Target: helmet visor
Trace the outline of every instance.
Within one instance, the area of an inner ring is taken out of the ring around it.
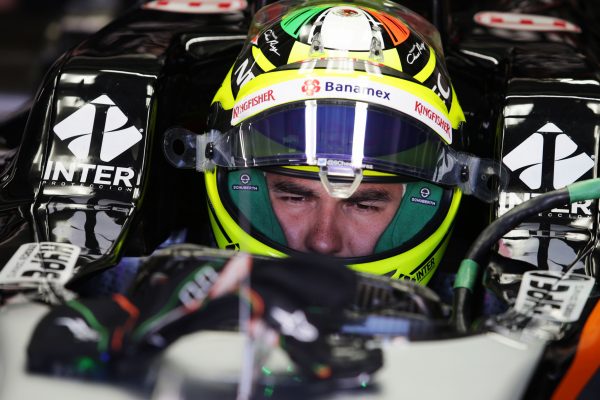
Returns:
[[[211,141],[203,145],[199,154],[205,154],[207,158],[198,161],[231,168],[288,165],[309,165],[326,166],[330,168],[348,167],[380,171],[403,175],[446,186],[458,186],[467,194],[472,193],[485,200],[491,200],[496,196],[487,184],[487,180],[494,175],[500,175],[499,165],[489,160],[483,160],[468,154],[458,152],[446,144],[437,133],[423,123],[401,113],[390,111],[383,107],[362,102],[339,100],[310,100],[275,109],[258,117],[245,121],[223,134],[213,136]],[[478,179],[471,179],[474,173]]]

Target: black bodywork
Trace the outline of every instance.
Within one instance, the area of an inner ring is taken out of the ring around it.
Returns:
[[[163,134],[175,125],[200,133],[204,128],[211,99],[242,47],[256,2],[245,12],[217,14],[170,13],[136,7],[64,55],[47,74],[30,111],[2,124],[0,132],[6,147],[0,160],[0,266],[7,262],[21,244],[39,241],[71,243],[82,247],[78,272],[68,286],[83,290],[85,282],[118,263],[122,257],[146,256],[174,235],[184,232],[186,241],[211,245],[202,178],[198,172],[174,168],[163,155]],[[585,159],[590,168],[571,174],[578,180],[597,177],[600,133],[600,70],[597,57],[600,35],[594,24],[599,12],[591,2],[546,1],[447,2],[399,2],[431,19],[442,32],[447,65],[467,120],[460,133],[460,146],[467,151],[501,161],[535,134],[540,152],[511,169],[509,186],[492,205],[465,198],[455,224],[453,241],[447,253],[443,272],[453,272],[473,239],[486,225],[529,197],[557,188],[556,176],[564,161],[577,156]],[[585,201],[537,215],[506,235],[491,268],[497,272],[523,272],[523,268],[565,270],[575,261],[579,272],[598,277],[598,258],[595,250],[576,260],[577,254],[597,242],[598,208],[596,201]],[[560,32],[511,31],[476,24],[473,17],[478,10],[513,11],[549,15],[572,21],[582,28],[582,33]],[[69,135],[68,121],[59,135],[55,128],[84,108],[94,121],[85,134]],[[568,365],[569,357],[549,357],[536,380],[545,380]],[[104,134],[128,129],[131,139],[115,150],[102,149]],[[514,284],[495,284],[497,293],[514,291]],[[564,342],[565,352],[573,351],[574,341]],[[522,180],[524,171],[531,167],[531,179]]]

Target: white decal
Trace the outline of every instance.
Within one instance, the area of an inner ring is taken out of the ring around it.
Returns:
[[[316,327],[309,323],[303,311],[297,310],[292,313],[286,311],[278,307],[274,307],[271,312],[273,319],[279,323],[283,334],[293,337],[299,341],[304,342],[314,342],[318,337],[318,331]]]
[[[565,32],[580,33],[582,28],[570,22],[563,19],[547,16],[529,14],[511,13],[501,12],[483,11],[475,14],[474,19],[478,24],[493,28],[528,31],[549,32]]]
[[[90,159],[98,158],[105,162],[110,162],[138,143],[143,138],[139,129],[128,123],[128,118],[114,102],[106,95],[101,95],[89,103],[83,106],[56,125],[52,130],[61,141],[67,142],[67,146],[76,159],[62,158],[55,160],[48,160],[43,175],[43,182],[47,191],[52,186],[83,186],[93,189],[114,190],[131,192],[135,181],[136,172],[133,168],[108,165],[100,165],[88,163]],[[100,148],[92,148],[92,142],[97,138]],[[92,151],[98,152],[93,157],[89,158]]]
[[[409,52],[406,58],[407,63],[412,65],[421,55],[424,50],[426,49],[426,45],[424,43],[420,42],[413,44],[413,45],[409,51]]]
[[[559,189],[576,181],[594,166],[594,160],[583,152],[579,154],[572,156],[576,152],[578,147],[576,143],[553,123],[547,123],[524,141],[503,158],[504,164],[512,171],[525,168],[518,177],[531,189],[538,189],[542,186],[544,140],[555,140],[553,187]]]
[[[48,242],[42,242],[38,243],[29,243],[21,245],[5,266],[0,271],[0,285],[23,284],[31,284],[35,285],[45,282],[49,282],[61,284],[66,283],[73,273],[80,251],[80,247],[69,244]]]
[[[56,320],[56,325],[63,326],[67,327],[71,332],[74,338],[80,341],[85,342],[97,342],[100,340],[100,336],[98,332],[89,327],[83,319],[79,318],[73,318],[61,317]]]
[[[218,273],[210,266],[206,266],[196,273],[193,279],[187,282],[179,291],[179,299],[186,307],[191,308],[197,307],[208,295],[210,289],[211,289],[218,278]]]
[[[279,43],[278,38],[274,31],[271,28],[264,33],[264,37],[265,41],[269,46],[269,51],[270,51],[280,57],[280,53],[278,51],[277,46]]]
[[[318,77],[318,79],[297,79],[279,83],[259,92],[250,93],[240,99],[233,108],[231,124],[235,125],[269,108],[297,101],[325,99],[343,99],[373,103],[397,110],[422,122],[433,130],[447,143],[452,143],[452,127],[448,117],[436,107],[405,91],[385,84],[371,81],[364,84],[357,84],[361,80],[351,80],[339,77]]]
[[[444,89],[441,79],[442,78],[442,74],[438,71],[437,81],[437,85],[436,85],[431,89],[436,93],[438,93],[445,101],[449,98],[451,91],[449,85],[448,87]]]
[[[215,0],[203,0],[199,1],[189,0],[153,0],[142,5],[142,8],[167,12],[198,14],[228,13],[242,11],[247,8],[247,1],[243,0],[233,0],[229,1]]]
[[[565,206],[552,209],[549,211],[538,214],[538,216],[551,217],[556,217],[560,218],[564,217],[568,217],[573,219],[578,218],[592,217],[592,210],[593,200],[585,200],[583,201],[575,202]],[[543,194],[541,193],[501,192],[499,199],[499,208],[498,212],[500,216],[526,201]]]
[[[236,84],[238,85],[239,89],[251,80],[255,78],[255,76],[252,71],[251,71],[255,64],[255,62],[248,68],[249,60],[247,59],[233,72],[236,77]],[[247,67],[249,71],[246,71]]]
[[[96,112],[99,105],[108,105],[99,156],[102,161],[109,162],[133,146],[141,140],[142,136],[138,129],[132,125],[125,127],[128,119],[107,95],[102,95],[82,107],[56,125],[53,130],[62,141],[73,138],[67,146],[78,159],[87,159],[89,155]]]
[[[564,323],[573,322],[578,320],[596,281],[592,277],[581,274],[565,274],[555,271],[528,271],[523,274],[523,278],[514,307],[516,311],[532,317]]]

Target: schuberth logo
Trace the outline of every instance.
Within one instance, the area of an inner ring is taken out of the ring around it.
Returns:
[[[140,130],[128,122],[128,118],[114,102],[106,95],[102,95],[82,107],[57,124],[53,129],[57,137],[66,144],[71,153],[81,162],[67,162],[49,160],[43,177],[44,183],[50,181],[53,186],[58,182],[60,186],[73,185],[88,186],[94,188],[114,190],[130,190],[136,172],[130,167],[117,167],[110,165],[101,165],[89,163],[98,159],[104,162],[111,162],[143,139]],[[63,161],[65,156],[60,156]]]
[[[319,81],[315,79],[316,80],[309,80],[305,81],[302,87],[302,93],[303,91],[306,95],[311,96],[320,91],[320,83]]]
[[[539,189],[543,186],[559,189],[576,181],[594,166],[594,160],[583,151],[576,154],[578,146],[575,142],[553,123],[547,123],[504,157],[503,162],[510,170],[518,174],[520,179],[531,189]]]
[[[255,185],[250,184],[251,182],[251,177],[247,174],[241,174],[240,179],[241,185],[237,184],[232,185],[232,190],[253,191],[258,191],[259,187]]]

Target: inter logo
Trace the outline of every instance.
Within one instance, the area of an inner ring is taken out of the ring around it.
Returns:
[[[76,185],[102,189],[130,191],[134,183],[136,172],[129,164],[123,165],[111,165],[114,160],[140,142],[143,137],[139,129],[130,123],[128,118],[118,106],[106,95],[101,95],[74,112],[54,126],[53,131],[58,139],[65,144],[71,154],[59,151],[53,154],[47,164],[44,172],[43,181],[51,185],[70,186]],[[98,161],[111,164],[99,164]]]

